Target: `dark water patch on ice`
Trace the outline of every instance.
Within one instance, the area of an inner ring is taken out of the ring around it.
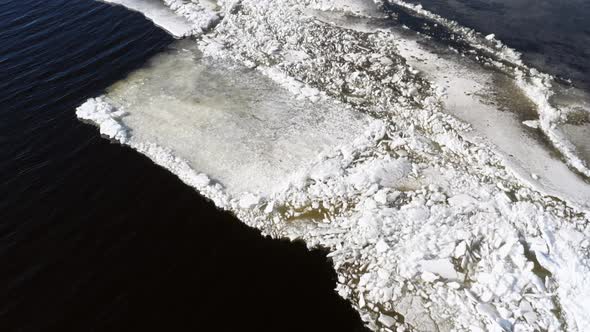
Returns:
[[[505,75],[501,74],[497,74],[493,76],[493,85],[497,88],[492,92],[494,93],[493,97],[498,104],[500,110],[512,112],[517,116],[520,121],[537,120],[539,116],[536,109],[537,107],[522,91],[515,83],[512,79]]]
[[[173,39],[136,13],[90,0],[40,0],[0,1],[0,207],[0,331],[250,331],[360,331],[363,327],[357,313],[334,292],[335,275],[324,253],[307,250],[303,245],[265,238],[230,215],[220,211],[174,176],[133,151],[102,139],[94,128],[76,121],[75,107],[141,66],[153,55],[167,48]]]
[[[442,24],[437,23],[431,18],[419,15],[408,9],[402,6],[392,3],[386,1],[383,6],[385,11],[390,17],[390,25],[397,28],[402,27],[412,34],[417,34],[423,36],[426,40],[424,43],[430,48],[438,48],[440,52],[445,53],[452,52],[466,58],[485,66],[491,71],[501,72],[507,75],[511,75],[510,71],[505,69],[516,69],[520,65],[504,59],[495,53],[480,47],[476,47],[469,41],[467,37]],[[493,62],[496,62],[507,66],[502,72],[498,67],[488,65]],[[482,42],[491,44],[490,40]],[[569,84],[566,82],[559,81],[563,84]],[[404,34],[402,30],[400,33]]]
[[[446,27],[438,24],[426,18],[414,15],[411,11],[401,6],[386,1],[383,6],[386,13],[390,15],[392,19],[392,23],[397,23],[406,27],[413,31],[433,38],[437,41],[442,42],[460,52],[465,52],[474,51],[470,44]]]
[[[563,125],[564,132],[568,138],[576,148],[576,151],[581,158],[587,163],[590,164],[590,126],[587,122],[582,124],[567,124]]]

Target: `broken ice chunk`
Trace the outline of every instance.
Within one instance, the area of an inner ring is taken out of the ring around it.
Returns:
[[[383,239],[381,239],[377,242],[376,247],[377,252],[381,254],[384,253],[389,250],[390,247],[389,246]]]
[[[425,271],[421,274],[421,278],[425,281],[428,282],[432,282],[436,281],[439,277],[435,274],[427,271]]]
[[[522,124],[530,128],[537,129],[540,127],[540,124],[538,120],[531,120],[527,121],[523,121]]]
[[[467,245],[465,241],[461,241],[455,248],[454,253],[454,257],[457,258],[461,257],[465,255],[467,249]]]
[[[396,321],[395,318],[392,317],[384,314],[380,314],[378,321],[382,324],[388,327],[393,327]]]
[[[419,263],[421,267],[423,272],[429,272],[438,275],[443,278],[448,279],[460,279],[460,274],[454,269],[454,265],[452,263],[449,259],[435,259],[433,260],[424,260]]]
[[[256,195],[249,193],[247,193],[241,197],[239,201],[239,204],[240,208],[244,208],[245,209],[253,207],[260,203],[260,197]]]
[[[449,204],[454,207],[467,207],[471,205],[477,204],[477,200],[470,196],[466,194],[459,194],[448,199]]]

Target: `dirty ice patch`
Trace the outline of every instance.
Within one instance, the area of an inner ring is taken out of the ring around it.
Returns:
[[[176,49],[153,59],[149,65],[108,89],[106,96],[115,108],[126,113],[119,121],[132,132],[132,142],[152,142],[174,151],[175,155],[187,161],[193,169],[205,173],[225,187],[230,194],[249,192],[266,196],[288,182],[289,176],[316,158],[321,152],[351,140],[363,132],[368,117],[329,102],[295,98],[292,94],[255,70],[237,66],[227,69],[227,63],[220,63],[202,58],[194,43],[187,41],[176,45]],[[245,206],[254,204],[252,198],[240,203]]]

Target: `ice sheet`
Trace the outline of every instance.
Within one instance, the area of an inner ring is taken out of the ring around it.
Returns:
[[[193,28],[190,22],[183,17],[178,15],[160,0],[101,0],[105,2],[124,6],[129,9],[137,11],[141,13],[149,19],[154,22],[154,24],[164,29],[174,36],[180,38],[191,35]]]
[[[366,117],[328,102],[319,101],[297,100],[287,91],[255,70],[239,67],[227,68],[227,63],[218,63],[202,59],[195,43],[186,41],[178,43],[175,50],[157,57],[145,68],[134,73],[108,90],[107,96],[118,110],[126,112],[126,116],[121,119],[123,125],[130,129],[134,141],[151,142],[173,150],[176,155],[186,160],[196,170],[207,174],[221,183],[230,193],[249,192],[267,194],[324,150],[353,138],[363,131]]]

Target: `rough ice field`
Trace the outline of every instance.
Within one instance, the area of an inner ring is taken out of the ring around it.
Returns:
[[[194,38],[176,45],[176,50],[156,57],[151,64],[110,88],[105,96],[89,100],[76,111],[79,117],[98,125],[102,134],[140,151],[249,225],[273,236],[304,239],[310,247],[321,246],[329,250],[338,278],[337,292],[351,302],[371,329],[378,331],[409,330],[432,331],[590,331],[590,218],[584,136],[585,110],[578,101],[568,103],[552,78],[524,65],[516,52],[490,36],[484,36],[415,6],[395,0],[390,1],[452,31],[470,47],[466,50],[442,51],[427,38],[387,25],[380,6],[369,1],[307,0],[178,1],[164,0],[162,4],[194,23]]]

